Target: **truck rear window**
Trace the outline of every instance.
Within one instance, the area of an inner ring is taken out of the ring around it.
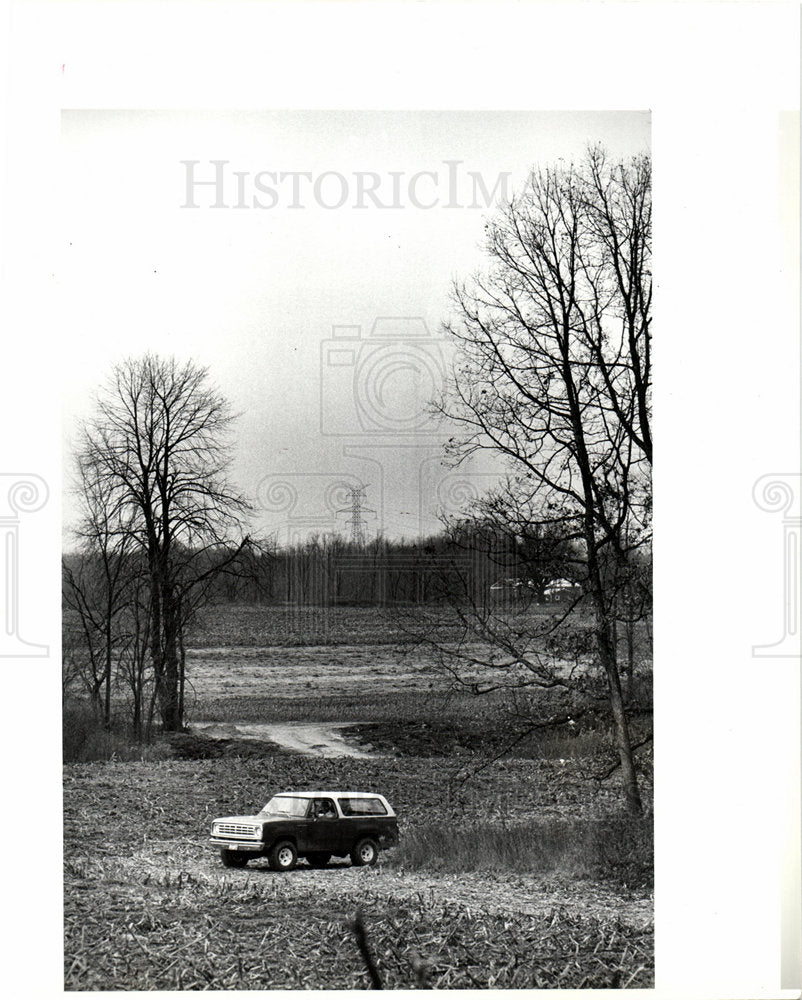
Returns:
[[[387,809],[379,798],[340,798],[339,802],[344,816],[387,815]]]

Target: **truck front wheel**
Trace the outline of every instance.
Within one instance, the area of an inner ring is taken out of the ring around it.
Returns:
[[[295,846],[289,841],[279,842],[270,850],[268,857],[270,868],[276,871],[287,871],[292,869],[296,866],[297,860],[297,852]]]

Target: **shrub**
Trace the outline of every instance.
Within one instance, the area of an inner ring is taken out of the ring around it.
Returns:
[[[170,756],[169,747],[161,741],[151,742],[136,742],[128,723],[113,717],[110,728],[107,729],[92,706],[84,702],[74,701],[64,705],[62,716],[62,739],[63,759],[65,763],[119,760],[154,760],[163,759]]]

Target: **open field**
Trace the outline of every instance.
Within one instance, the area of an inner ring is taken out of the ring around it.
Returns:
[[[334,863],[324,872],[272,873],[261,860],[242,872],[225,871],[205,839],[213,815],[249,811],[276,788],[334,784],[382,789],[398,807],[406,833],[433,817],[460,827],[500,819],[510,825],[572,816],[580,807],[586,816],[603,814],[604,802],[578,804],[579,781],[558,796],[550,772],[518,761],[463,788],[449,788],[440,767],[424,759],[401,771],[393,763],[287,757],[244,760],[74,765],[65,772],[65,858],[66,984],[68,989],[329,987],[364,987],[365,973],[346,921],[361,907],[379,966],[389,986],[414,985],[416,955],[432,964],[432,986],[569,986],[650,985],[652,973],[651,894],[633,870],[630,885],[577,855],[568,869],[552,867],[547,857],[541,872],[451,872],[408,870],[389,851],[375,870]]]
[[[326,612],[329,632],[313,631],[306,648],[286,628],[281,642],[271,609],[216,609],[194,637],[189,652],[192,718],[221,726],[218,733],[192,728],[142,752],[139,760],[65,764],[64,774],[65,846],[65,986],[69,990],[130,989],[365,988],[370,984],[349,923],[360,909],[385,987],[650,987],[654,975],[650,818],[636,824],[622,816],[616,775],[603,777],[611,762],[603,717],[574,728],[556,727],[509,747],[509,728],[499,702],[450,696],[407,642],[381,640],[382,621],[376,609],[342,608]],[[335,861],[327,869],[272,873],[261,859],[242,871],[224,870],[207,837],[214,816],[252,812],[277,790],[329,786],[382,791],[400,814],[401,844],[368,870]],[[339,732],[360,757],[323,756],[313,748],[300,754],[261,737],[263,726],[295,721],[351,723]],[[650,745],[639,753],[644,797],[651,800]],[[636,733],[649,727],[644,713],[635,722]]]
[[[351,643],[374,645],[390,645],[409,644],[418,628],[420,616],[413,606],[348,606],[242,605],[221,604],[204,609],[201,618],[194,623],[186,645],[191,648],[285,646],[347,645]],[[456,635],[459,626],[447,606],[434,606],[426,612],[428,617],[447,627],[450,623]],[[542,618],[555,612],[555,605],[532,605],[517,613],[529,618]]]

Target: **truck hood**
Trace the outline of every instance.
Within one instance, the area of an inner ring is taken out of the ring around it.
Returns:
[[[262,814],[256,814],[252,815],[228,816],[215,818],[212,822],[221,823],[257,824],[287,821],[290,817],[283,816],[269,816]]]

